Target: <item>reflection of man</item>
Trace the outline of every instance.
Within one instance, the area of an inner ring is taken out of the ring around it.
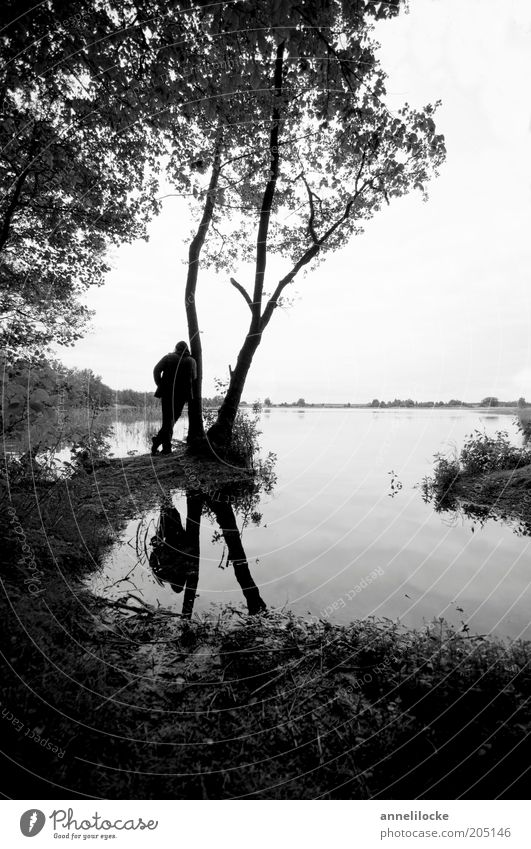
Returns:
[[[191,356],[186,342],[182,341],[175,346],[175,351],[164,356],[156,365],[153,372],[155,382],[158,386],[154,396],[161,398],[162,412],[162,425],[157,435],[152,438],[152,455],[157,454],[159,448],[162,444],[162,454],[171,454],[171,443],[174,425],[180,416],[184,406],[193,396],[193,381],[198,373],[195,361]]]
[[[170,501],[163,503],[156,535],[151,541],[152,551],[149,557],[149,564],[159,582],[169,582],[173,591],[177,593],[184,591],[182,614],[187,619],[192,615],[199,575],[199,533],[202,505],[202,498],[193,495],[187,497],[187,513],[186,530],[183,526],[179,512]]]

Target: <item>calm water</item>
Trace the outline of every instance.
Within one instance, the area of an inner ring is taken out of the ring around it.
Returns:
[[[261,413],[262,448],[276,453],[278,482],[273,492],[261,499],[262,524],[245,526],[242,541],[254,580],[267,607],[291,609],[344,622],[360,617],[385,616],[411,626],[442,616],[457,624],[467,623],[472,633],[495,632],[504,636],[531,638],[529,538],[517,536],[509,526],[491,521],[483,527],[466,519],[438,515],[423,501],[417,485],[433,469],[433,454],[461,446],[464,437],[477,427],[488,432],[507,429],[518,443],[519,438],[511,417],[464,410],[313,410],[275,409]],[[149,602],[181,610],[183,599],[167,582],[157,580],[149,566],[150,542],[161,514],[159,510],[131,519],[121,539],[89,584],[95,591],[116,598],[131,592]],[[242,604],[243,597],[231,564],[225,567],[226,544],[213,517],[203,516],[200,533],[201,554],[195,612],[205,611],[212,603]],[[154,427],[142,421],[115,424],[114,453],[120,457],[132,450],[144,452]],[[186,518],[186,494],[175,491],[172,499],[184,522]],[[175,438],[182,438],[184,425],[180,425]]]

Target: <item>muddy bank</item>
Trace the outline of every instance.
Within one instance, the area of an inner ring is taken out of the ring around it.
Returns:
[[[161,494],[174,488],[197,491],[210,498],[223,499],[225,490],[231,486],[236,488],[240,485],[251,485],[257,476],[253,470],[219,459],[196,455],[187,451],[186,446],[182,444],[168,456],[147,454],[121,458],[115,458],[99,461],[87,466],[86,473],[93,476],[93,485],[102,493],[102,497],[116,495],[120,498],[121,505],[126,506],[128,499],[135,508],[140,503],[151,503],[153,499],[160,499]]]

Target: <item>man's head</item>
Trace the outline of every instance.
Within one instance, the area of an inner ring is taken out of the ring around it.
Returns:
[[[181,356],[185,356],[190,354],[187,343],[185,341],[181,341],[176,344],[175,348],[175,352]]]

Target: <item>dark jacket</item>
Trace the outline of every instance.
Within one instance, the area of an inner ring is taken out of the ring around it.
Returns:
[[[156,397],[181,396],[192,398],[192,382],[198,373],[195,360],[190,355],[184,355],[174,352],[170,352],[161,359],[156,365],[153,373],[155,382],[157,386]]]

